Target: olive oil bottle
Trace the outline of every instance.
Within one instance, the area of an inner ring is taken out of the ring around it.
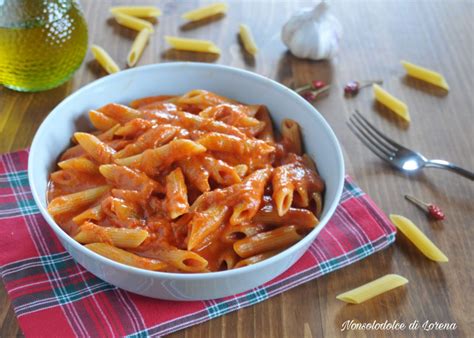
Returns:
[[[12,89],[20,91],[39,91],[57,87],[69,79],[81,64],[87,51],[87,26],[78,2],[73,0],[0,0],[0,84]]]

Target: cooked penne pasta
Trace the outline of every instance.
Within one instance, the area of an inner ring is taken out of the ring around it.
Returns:
[[[234,267],[240,259],[240,258],[231,247],[221,253],[217,260],[217,269],[220,270],[229,270],[234,268]]]
[[[178,139],[179,140],[174,140],[167,144],[158,148],[147,150],[141,154],[126,158],[114,160],[116,163],[122,165],[127,165],[136,164],[146,173],[152,176],[160,167],[166,167],[170,165],[174,162],[195,155],[205,152],[206,148],[201,145],[190,140]]]
[[[255,56],[258,52],[258,48],[253,37],[252,33],[250,29],[247,25],[243,24],[241,24],[239,28],[239,32],[242,43],[246,51],[250,54]]]
[[[261,132],[257,134],[257,138],[264,140],[264,141],[274,143],[275,139],[273,129],[272,121],[269,114],[268,109],[264,106],[259,106],[259,108],[256,113],[255,116],[256,118],[264,123],[264,127]]]
[[[82,172],[84,172],[90,174],[97,174],[99,171],[98,167],[94,162],[83,157],[75,157],[77,158],[73,158],[59,162],[58,165],[61,169],[68,170],[76,170]]]
[[[265,226],[261,224],[257,223],[246,223],[242,224],[232,225],[228,224],[224,229],[221,236],[221,240],[226,243],[233,243],[244,238],[250,237],[258,233],[263,232],[267,230]]]
[[[399,287],[408,283],[407,279],[399,275],[393,274],[389,274],[382,277],[351,290],[344,293],[338,295],[336,298],[345,302],[355,304],[359,304],[393,289]]]
[[[233,246],[235,251],[240,257],[245,258],[273,250],[286,248],[299,241],[302,237],[297,231],[296,226],[284,226],[286,227],[281,227],[274,230],[257,234],[251,237],[242,239],[234,243]]]
[[[147,44],[152,33],[148,28],[143,28],[145,29],[140,30],[139,34],[138,34],[133,43],[130,51],[127,57],[127,63],[129,67],[133,67],[137,62],[141,56],[146,45]]]
[[[166,187],[167,207],[170,218],[174,219],[188,212],[189,208],[188,200],[187,195],[187,188],[185,183],[183,173],[179,167],[166,176]]]
[[[187,180],[191,182],[200,192],[205,192],[210,190],[209,179],[209,173],[204,166],[201,160],[197,157],[192,157],[194,158],[189,158],[179,161],[179,165],[181,168]]]
[[[294,121],[289,119],[284,119],[281,125],[281,130],[283,141],[288,148],[290,152],[300,155],[302,154],[302,145],[300,129],[298,124]]]
[[[109,146],[105,143],[101,141],[95,136],[91,134],[79,132],[76,132],[74,135],[76,139],[82,148],[96,161],[103,164],[107,163],[111,163],[113,160],[113,155],[115,154],[115,150]]]
[[[102,210],[101,206],[100,204],[88,209],[79,214],[73,218],[72,219],[72,220],[75,224],[80,225],[87,221],[98,221],[104,218],[106,216],[105,215]]]
[[[195,52],[200,52],[209,53],[220,54],[220,50],[212,41],[195,39],[183,38],[169,36],[165,36],[166,41],[173,49]]]
[[[306,209],[291,208],[281,217],[276,210],[268,207],[263,207],[265,208],[261,208],[252,220],[258,223],[279,225],[290,224],[304,226],[309,228],[313,228],[319,223],[318,220],[312,212]]]
[[[139,268],[167,272],[200,273],[233,269],[257,263],[280,252],[300,240],[316,226],[323,207],[324,184],[308,154],[303,155],[299,126],[292,120],[284,120],[281,140],[275,138],[268,108],[257,104],[247,105],[211,92],[197,89],[189,91],[183,95],[156,95],[134,100],[128,105],[111,103],[87,112],[96,131],[74,133],[71,147],[62,154],[57,168],[51,172],[48,188],[48,211],[59,225],[74,239],[97,253],[115,261]]]
[[[204,168],[209,172],[211,178],[213,178],[217,183],[222,185],[227,186],[238,183],[242,180],[241,179],[235,168],[222,161],[206,155],[203,159]]]
[[[191,231],[189,236],[188,243],[188,250],[192,250],[201,246],[204,244],[207,237],[217,230],[217,229],[223,222],[229,208],[227,206],[217,205],[211,207],[204,211],[196,213],[190,222]]]
[[[48,212],[53,216],[62,214],[73,211],[76,211],[98,200],[104,193],[111,188],[108,186],[100,186],[95,188],[90,189],[67,195],[60,196],[52,200],[48,205]]]
[[[68,149],[61,155],[60,160],[62,161],[76,157],[79,157],[85,155],[85,151],[80,145],[76,145]],[[115,131],[121,126],[117,124],[113,127],[109,129],[98,135],[97,134],[97,138],[101,141],[108,142],[112,140],[114,136]]]
[[[448,257],[424,234],[412,221],[405,217],[399,215],[391,214],[390,213],[389,217],[396,227],[418,248],[425,256],[434,261],[441,262],[448,262]]]
[[[89,117],[93,125],[96,129],[104,131],[109,129],[113,127],[118,124],[118,121],[114,120],[115,119],[109,117],[102,113],[95,110],[91,110],[89,113]]]
[[[152,6],[118,6],[110,8],[110,12],[113,14],[119,13],[124,14],[131,16],[138,17],[158,17],[161,15],[161,11],[159,8]]]
[[[98,111],[112,118],[122,124],[124,124],[134,119],[142,117],[142,113],[132,108],[120,104],[112,103],[104,106],[98,109]]]
[[[136,190],[142,192],[146,191],[151,193],[154,190],[163,191],[160,188],[159,184],[151,179],[143,173],[135,171],[127,167],[112,164],[108,165],[101,165],[99,168],[100,172],[107,180],[111,184],[122,189],[131,190]]]
[[[120,248],[137,248],[148,236],[148,231],[141,229],[131,229],[123,228],[105,227],[99,226],[89,222],[85,222],[79,229],[79,233],[73,238],[82,244],[101,243],[107,243]]]
[[[279,253],[281,251],[279,250],[275,250],[271,251],[260,254],[243,259],[242,259],[235,264],[234,268],[239,268],[258,263],[259,262],[269,258]]]
[[[103,48],[96,45],[91,45],[91,50],[94,56],[94,57],[102,67],[105,70],[110,74],[115,73],[120,71],[119,67],[116,63],[111,57]]]
[[[225,3],[215,3],[210,5],[193,10],[187,12],[182,15],[182,18],[191,21],[196,21],[200,20],[219,14],[226,13],[229,6]]]
[[[155,259],[151,259],[143,257],[137,255],[111,245],[106,243],[92,243],[90,244],[86,244],[85,246],[92,251],[100,255],[120,263],[139,268],[148,270],[159,271],[164,271],[168,270],[168,265],[165,263]]]
[[[272,173],[271,169],[267,168],[265,169],[257,170],[246,178],[241,184],[242,193],[239,194],[239,202],[234,207],[229,222],[232,225],[240,224],[249,221],[254,217],[258,210],[262,199],[265,187]]]
[[[146,256],[151,256],[155,257],[172,266],[184,272],[201,272],[205,271],[208,265],[208,261],[198,254],[192,251],[185,250],[181,250],[173,247],[164,247],[158,249],[158,248],[142,253]]]
[[[152,24],[148,21],[120,12],[115,11],[112,14],[116,20],[119,24],[128,28],[138,31],[142,31],[143,29],[147,29],[151,32],[155,32],[154,31]]]

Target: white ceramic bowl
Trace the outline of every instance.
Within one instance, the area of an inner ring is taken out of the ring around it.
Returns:
[[[135,68],[102,78],[80,89],[60,103],[43,122],[36,134],[30,151],[28,176],[34,198],[42,214],[69,253],[85,268],[100,278],[125,290],[155,298],[174,300],[202,300],[222,297],[245,291],[261,285],[285,271],[300,258],[333,214],[341,196],[344,178],[344,165],[341,149],[335,135],[323,117],[308,103],[298,95],[284,86],[260,75],[239,69],[216,65],[196,63],[166,63]],[[127,103],[136,98],[160,94],[181,94],[193,89],[204,89],[250,104],[266,104],[277,126],[285,118],[294,119],[300,124],[307,152],[316,160],[320,174],[326,183],[325,202],[320,224],[302,240],[280,254],[254,265],[234,270],[210,273],[188,274],[167,273],[148,271],[127,266],[105,258],[87,249],[68,236],[55,222],[46,209],[46,192],[49,173],[55,168],[58,157],[67,147],[73,132],[90,128],[86,112],[111,102]]]

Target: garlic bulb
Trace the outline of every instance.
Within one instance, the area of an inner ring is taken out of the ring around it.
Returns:
[[[300,58],[307,58],[315,60],[328,59],[332,57],[337,53],[339,46],[339,41],[342,35],[342,27],[338,19],[328,13],[328,4],[324,1],[317,5],[314,9],[303,9],[294,14],[283,27],[281,36],[284,43],[294,55]]]

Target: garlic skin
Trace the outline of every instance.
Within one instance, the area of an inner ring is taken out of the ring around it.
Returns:
[[[303,9],[296,12],[282,28],[281,38],[292,54],[300,58],[306,58],[315,60],[328,59],[334,56],[337,52],[339,48],[339,42],[342,36],[342,27],[338,19],[328,12],[329,6],[324,0],[313,9]]]

